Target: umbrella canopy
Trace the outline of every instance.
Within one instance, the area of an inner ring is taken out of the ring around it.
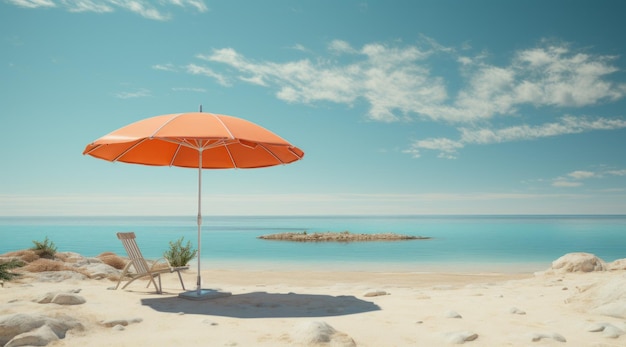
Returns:
[[[201,169],[260,168],[291,163],[303,158],[304,152],[270,131],[256,124],[240,118],[223,115],[199,112],[192,112],[157,116],[138,121],[114,131],[87,145],[82,153],[108,161],[157,166],[175,166],[198,169],[198,264],[197,291],[185,296],[191,298],[202,298],[204,293],[212,293],[201,289],[200,255],[201,251],[201,173]]]
[[[246,168],[258,168],[290,163],[302,159],[304,152],[265,128],[243,119],[230,116],[198,112],[193,113],[170,114],[145,119],[116,130],[87,145],[83,153],[105,160],[147,165],[211,169]]]

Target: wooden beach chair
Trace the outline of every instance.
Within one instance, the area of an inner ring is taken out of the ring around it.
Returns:
[[[116,290],[127,274],[132,278],[121,288],[124,289],[131,283],[137,279],[148,277],[149,281],[147,286],[154,285],[158,294],[162,294],[161,279],[160,275],[164,273],[170,273],[177,272],[183,291],[185,288],[180,271],[190,268],[188,266],[176,267],[172,267],[167,259],[162,258],[152,263],[152,266],[149,266],[148,261],[144,259],[136,242],[135,232],[120,232],[116,235],[122,242],[130,261],[125,267],[115,288]],[[164,260],[165,264],[159,264],[159,260]],[[130,273],[131,264],[135,271]],[[158,283],[154,280],[156,276],[158,279]]]

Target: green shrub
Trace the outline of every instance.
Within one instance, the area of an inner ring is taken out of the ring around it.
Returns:
[[[55,242],[50,241],[47,236],[46,236],[43,242],[36,241],[32,241],[35,246],[31,249],[33,250],[40,256],[38,257],[44,258],[53,259],[55,254],[56,254],[57,248],[54,243]]]
[[[177,267],[184,266],[188,265],[191,260],[196,257],[197,250],[193,249],[190,241],[188,241],[184,247],[183,244],[184,237],[182,237],[175,242],[169,241],[170,249],[164,253],[164,256],[169,262],[172,267]]]
[[[0,264],[0,280],[6,280],[8,281],[16,277],[20,275],[7,271],[14,268],[20,267],[24,265],[24,262],[21,261],[17,259],[11,259],[10,261]]]

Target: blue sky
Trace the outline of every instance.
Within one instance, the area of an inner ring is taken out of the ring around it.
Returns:
[[[1,125],[0,215],[195,215],[197,206],[197,170],[112,163],[81,155],[86,144],[126,124],[151,116],[198,110],[242,117],[269,129],[306,151],[305,159],[290,165],[256,170],[207,170],[203,172],[203,215],[436,214],[626,214],[626,46],[624,42],[626,3],[621,1],[361,1],[72,0],[4,0],[0,2],[0,82]]]

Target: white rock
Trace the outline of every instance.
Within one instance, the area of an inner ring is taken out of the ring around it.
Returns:
[[[58,338],[64,338],[67,331],[73,329],[82,330],[83,326],[77,321],[68,317],[63,317],[53,318],[36,314],[28,314],[19,313],[0,316],[0,346],[3,346],[18,335],[25,334],[45,326],[52,330]]]
[[[452,332],[444,334],[445,338],[448,343],[461,344],[462,344],[469,341],[473,341],[477,339],[478,338],[478,334],[471,332],[467,331],[464,331],[460,332]]]
[[[602,334],[604,337],[611,338],[618,338],[625,333],[624,331],[613,325],[609,324],[607,324],[604,329]]]
[[[89,273],[92,279],[100,279],[118,276],[121,275],[122,271],[115,268],[109,265],[99,262],[101,263],[90,263],[80,266],[80,268]]]
[[[512,307],[509,311],[510,313],[520,315],[525,315],[526,313],[526,312],[515,307]]]
[[[619,259],[607,264],[608,270],[626,270],[626,258],[624,259]]]
[[[536,342],[541,340],[542,339],[546,338],[550,338],[560,342],[566,342],[566,339],[561,335],[557,333],[534,333],[530,335],[531,341]]]
[[[600,332],[604,330],[605,328],[609,323],[595,323],[591,325],[587,328],[588,333],[589,332]]]
[[[78,305],[83,304],[87,301],[81,296],[76,294],[70,293],[58,293],[52,298],[51,303],[62,305]]]
[[[85,280],[89,277],[74,271],[46,271],[39,273],[34,273],[34,280],[41,282],[60,282],[68,280]]]
[[[57,336],[53,330],[47,325],[43,325],[43,326],[31,331],[20,334],[16,336],[7,343],[4,347],[31,346],[44,346],[48,344],[53,341],[59,340],[59,336]]]
[[[381,290],[370,290],[372,291],[368,291],[363,294],[364,297],[371,297],[388,295],[389,294],[385,291]]]
[[[105,326],[108,327],[113,327],[117,325],[126,326],[133,323],[139,323],[143,321],[143,319],[141,318],[133,318],[129,319],[116,319],[101,321],[100,324]]]
[[[293,339],[298,343],[305,345],[326,345],[340,347],[356,347],[356,344],[352,338],[345,334],[337,331],[325,322],[313,321],[311,322],[304,322],[297,326],[293,335]]]
[[[557,272],[582,272],[603,271],[607,270],[607,264],[601,259],[592,254],[580,252],[576,253],[570,253],[563,256],[552,262],[551,269]]]
[[[459,319],[463,317],[457,312],[452,310],[445,312],[444,317],[449,318],[454,318]]]

